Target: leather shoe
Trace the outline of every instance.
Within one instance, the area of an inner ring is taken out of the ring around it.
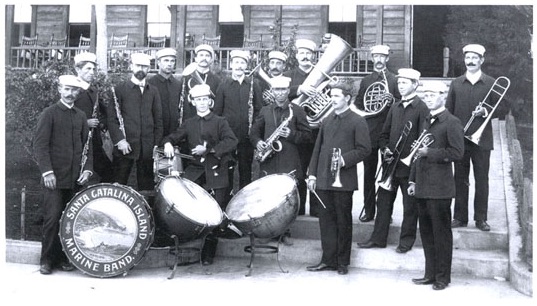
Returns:
[[[435,280],[424,277],[425,278],[420,278],[412,279],[412,282],[417,285],[424,285],[433,284]]]
[[[459,220],[455,219],[454,219],[451,224],[451,226],[452,228],[465,227],[467,226],[467,222],[463,222]]]
[[[441,290],[445,289],[448,285],[442,282],[434,282],[433,286],[433,290]]]
[[[482,231],[490,231],[490,226],[488,225],[486,221],[482,220],[478,220],[477,222],[476,220],[476,227]]]
[[[211,257],[203,259],[202,264],[202,265],[206,266],[214,264],[213,263],[213,258],[209,258]]]
[[[39,270],[41,274],[46,275],[51,274],[52,272],[52,268],[50,264],[41,264],[40,266],[40,270]]]
[[[396,248],[396,252],[401,254],[406,253],[412,248],[402,247],[404,246],[399,246]]]
[[[339,265],[337,269],[337,273],[340,275],[344,275],[348,274],[348,267],[345,265]]]
[[[58,265],[60,266],[58,266],[61,271],[72,271],[74,270],[74,266],[69,262],[63,262]]]
[[[335,271],[336,269],[335,267],[327,265],[328,264],[323,263],[319,263],[319,264],[313,266],[309,266],[306,268],[308,272],[309,271],[313,272],[324,271]]]
[[[362,216],[359,219],[360,221],[366,223],[364,222],[368,222],[374,220],[374,216],[366,214]]]
[[[369,242],[362,243],[358,243],[358,246],[361,248],[384,248],[387,246],[383,245],[385,246],[376,243],[372,241],[367,241]]]

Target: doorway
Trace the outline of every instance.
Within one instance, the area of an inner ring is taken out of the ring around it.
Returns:
[[[412,50],[413,68],[421,72],[422,77],[443,77],[443,55],[444,43],[443,38],[445,31],[445,26],[449,10],[449,6],[431,5],[423,6],[418,5],[414,6],[413,31],[413,46]]]

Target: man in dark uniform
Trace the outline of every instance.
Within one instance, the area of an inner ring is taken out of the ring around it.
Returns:
[[[295,45],[297,49],[296,58],[299,66],[284,73],[284,76],[292,78],[291,79],[289,98],[292,101],[302,95],[309,97],[315,97],[318,93],[316,88],[307,84],[303,84],[306,79],[314,68],[312,64],[316,47],[316,43],[307,39],[297,39]],[[306,174],[309,161],[310,161],[314,143],[304,143],[299,148],[299,153],[302,165],[302,171]],[[299,209],[299,215],[305,215],[305,206],[307,195],[307,187],[305,181],[300,181],[298,187],[300,198],[302,204]],[[315,197],[310,197],[309,201],[310,207],[309,215],[316,216],[320,205]],[[316,138],[319,130],[318,127],[312,128],[313,138],[314,140]]]
[[[268,105],[274,102],[274,97],[272,94],[271,88],[270,79],[279,76],[281,76],[284,70],[287,59],[287,55],[280,51],[271,51],[268,55],[268,72],[258,71],[255,75],[259,81],[260,88],[262,92],[263,96],[263,105]],[[267,79],[261,76],[264,74]],[[258,68],[263,70],[263,67]]]
[[[369,101],[376,101],[380,102],[388,101],[393,102],[394,97],[399,100],[401,97],[397,89],[397,79],[395,75],[387,69],[386,65],[389,60],[390,48],[385,45],[376,45],[370,49],[373,62],[373,72],[362,79],[356,100],[355,105],[360,111],[364,111],[364,97]],[[368,125],[372,144],[372,153],[363,161],[364,171],[364,185],[363,192],[364,202],[363,215],[361,214],[359,218],[361,222],[368,222],[374,219],[376,208],[375,178],[377,172],[379,148],[378,144],[378,140],[388,113],[391,103],[389,102],[379,112],[370,116],[366,114],[366,121]],[[373,92],[378,93],[380,88],[383,94],[371,96]]]
[[[154,146],[159,144],[162,138],[163,129],[162,122],[162,109],[158,89],[145,81],[150,65],[150,57],[142,53],[133,53],[131,57],[131,69],[133,73],[131,79],[122,83],[115,87],[116,101],[108,107],[108,125],[111,137],[115,146],[114,150],[113,169],[115,176],[114,181],[126,185],[132,168],[136,161],[137,187],[138,191],[154,189],[152,152]]]
[[[357,164],[370,154],[371,148],[367,124],[362,117],[350,110],[351,92],[351,84],[339,83],[332,86],[330,94],[334,112],[323,121],[316,141],[308,171],[308,188],[312,193],[316,190],[326,208],[319,208],[319,221],[323,254],[319,264],[307,267],[307,271],[337,270],[340,275],[347,274],[350,261],[352,238],[352,198],[354,190],[358,190]],[[340,188],[333,183],[338,180],[342,183]],[[334,154],[334,150],[340,150],[339,154]]]
[[[207,84],[193,86],[190,91],[191,101],[197,110],[197,115],[188,119],[174,132],[163,138],[165,156],[170,157],[174,155],[174,146],[186,141],[187,145],[195,159],[185,170],[184,177],[198,184],[211,193],[224,212],[227,205],[227,192],[229,184],[227,162],[231,154],[236,148],[238,142],[226,119],[213,114],[210,109],[213,105],[210,88]],[[207,265],[212,264],[218,242],[216,234],[211,233],[206,238],[201,256],[203,263]]]
[[[88,151],[83,153],[89,130],[85,113],[74,106],[74,102],[81,89],[88,89],[89,84],[72,75],[64,75],[59,77],[59,83],[60,101],[46,108],[39,117],[33,142],[34,151],[41,174],[44,187],[43,191],[44,219],[42,237],[40,264],[40,274],[50,274],[55,266],[64,271],[70,271],[74,269],[63,252],[59,236],[59,222],[61,215],[67,204],[79,189],[77,183],[81,185],[87,183],[92,173],[92,156],[91,143]],[[82,168],[82,158],[84,153],[87,159]]]
[[[416,90],[419,85],[420,72],[409,68],[398,69],[398,89],[403,99],[397,102],[390,108],[378,142],[385,164],[395,163],[392,178],[386,181],[391,183],[379,185],[377,204],[377,213],[373,232],[368,242],[357,244],[362,248],[386,248],[392,212],[398,189],[401,188],[403,199],[403,219],[398,247],[396,249],[396,253],[407,253],[412,247],[416,238],[418,215],[415,199],[406,192],[408,188],[408,177],[411,169],[400,160],[409,155],[413,141],[417,139],[423,128],[425,117],[429,114],[429,110],[422,100],[416,95]],[[405,138],[402,134],[409,121],[412,125]],[[400,153],[398,161],[394,161],[396,149]]]
[[[226,118],[239,141],[235,158],[238,162],[239,184],[239,190],[248,185],[252,180],[252,170],[253,154],[254,148],[250,142],[248,134],[252,123],[262,107],[262,95],[259,86],[253,77],[247,77],[245,74],[248,64],[249,58],[249,52],[241,50],[234,50],[230,52],[232,75],[222,81],[216,92],[214,111],[215,114]],[[233,188],[233,176],[230,172],[230,188]]]
[[[475,180],[474,217],[476,227],[483,231],[490,231],[490,227],[487,222],[489,183],[490,154],[493,149],[493,138],[491,121],[487,123],[478,145],[465,138],[465,150],[464,157],[459,161],[455,162],[455,171],[456,193],[454,211],[454,219],[451,227],[466,227],[468,222],[468,205],[470,162],[472,163]],[[446,108],[465,125],[475,113],[476,119],[468,129],[465,135],[471,135],[478,129],[485,118],[489,115],[487,109],[478,105],[485,97],[495,82],[494,78],[482,72],[481,67],[484,62],[485,47],[475,44],[470,44],[463,47],[464,59],[467,70],[465,74],[453,80],[447,97]],[[492,114],[493,118],[502,117],[509,111],[508,103],[504,101],[498,105],[496,111]],[[495,101],[491,98],[496,96],[491,94],[486,102],[490,105],[495,105]]]
[[[98,175],[91,178],[89,184],[100,183],[109,183],[113,181],[112,163],[110,159],[103,148],[102,132],[107,131],[106,109],[106,105],[102,103],[105,101],[99,98],[99,93],[96,87],[92,84],[95,78],[96,70],[96,54],[88,52],[82,52],[74,57],[75,70],[79,79],[89,84],[89,88],[79,94],[74,103],[74,105],[86,114],[88,126],[92,132],[93,160],[93,169]]]
[[[165,136],[176,130],[179,125],[179,99],[181,87],[181,83],[173,76],[176,60],[176,50],[171,48],[164,48],[156,52],[156,57],[158,65],[158,74],[150,78],[147,82],[155,86],[159,92],[162,109],[163,135]]]
[[[408,194],[415,197],[418,205],[420,232],[425,258],[425,277],[411,280],[416,284],[433,284],[433,290],[443,290],[451,282],[451,270],[453,239],[451,227],[451,202],[455,194],[455,183],[452,168],[452,162],[461,159],[464,153],[464,138],[462,125],[458,119],[447,111],[444,105],[447,88],[442,81],[431,81],[423,85],[424,98],[423,99],[430,111],[430,116],[426,118],[424,127],[435,141],[427,147],[418,148],[414,161],[411,165],[411,170],[409,180]]]

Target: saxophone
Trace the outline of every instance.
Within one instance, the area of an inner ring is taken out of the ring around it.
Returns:
[[[280,124],[276,129],[264,142],[268,145],[262,150],[255,150],[254,154],[254,158],[261,163],[271,156],[276,152],[280,152],[282,149],[282,145],[279,139],[279,132],[283,129],[288,126],[293,116],[292,104],[289,104],[289,116],[284,120]]]

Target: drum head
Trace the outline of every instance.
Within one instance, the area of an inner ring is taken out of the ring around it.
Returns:
[[[219,205],[210,194],[198,185],[187,179],[170,176],[159,183],[158,191],[169,205],[173,207],[173,210],[194,222],[199,224],[211,226],[216,226],[220,225],[223,219],[223,214]]]
[[[274,174],[266,176],[255,181],[246,186],[242,189],[232,198],[227,207],[226,213],[230,220],[235,221],[246,221],[255,218],[261,218],[267,213],[275,209],[284,202],[296,186],[295,180],[290,176],[286,174]]]
[[[60,238],[64,251],[74,266],[85,273],[96,277],[109,277],[124,274],[139,262],[153,241],[154,231],[153,217],[149,206],[142,196],[130,187],[117,184],[98,184],[89,187],[80,192],[69,202],[60,219]]]

